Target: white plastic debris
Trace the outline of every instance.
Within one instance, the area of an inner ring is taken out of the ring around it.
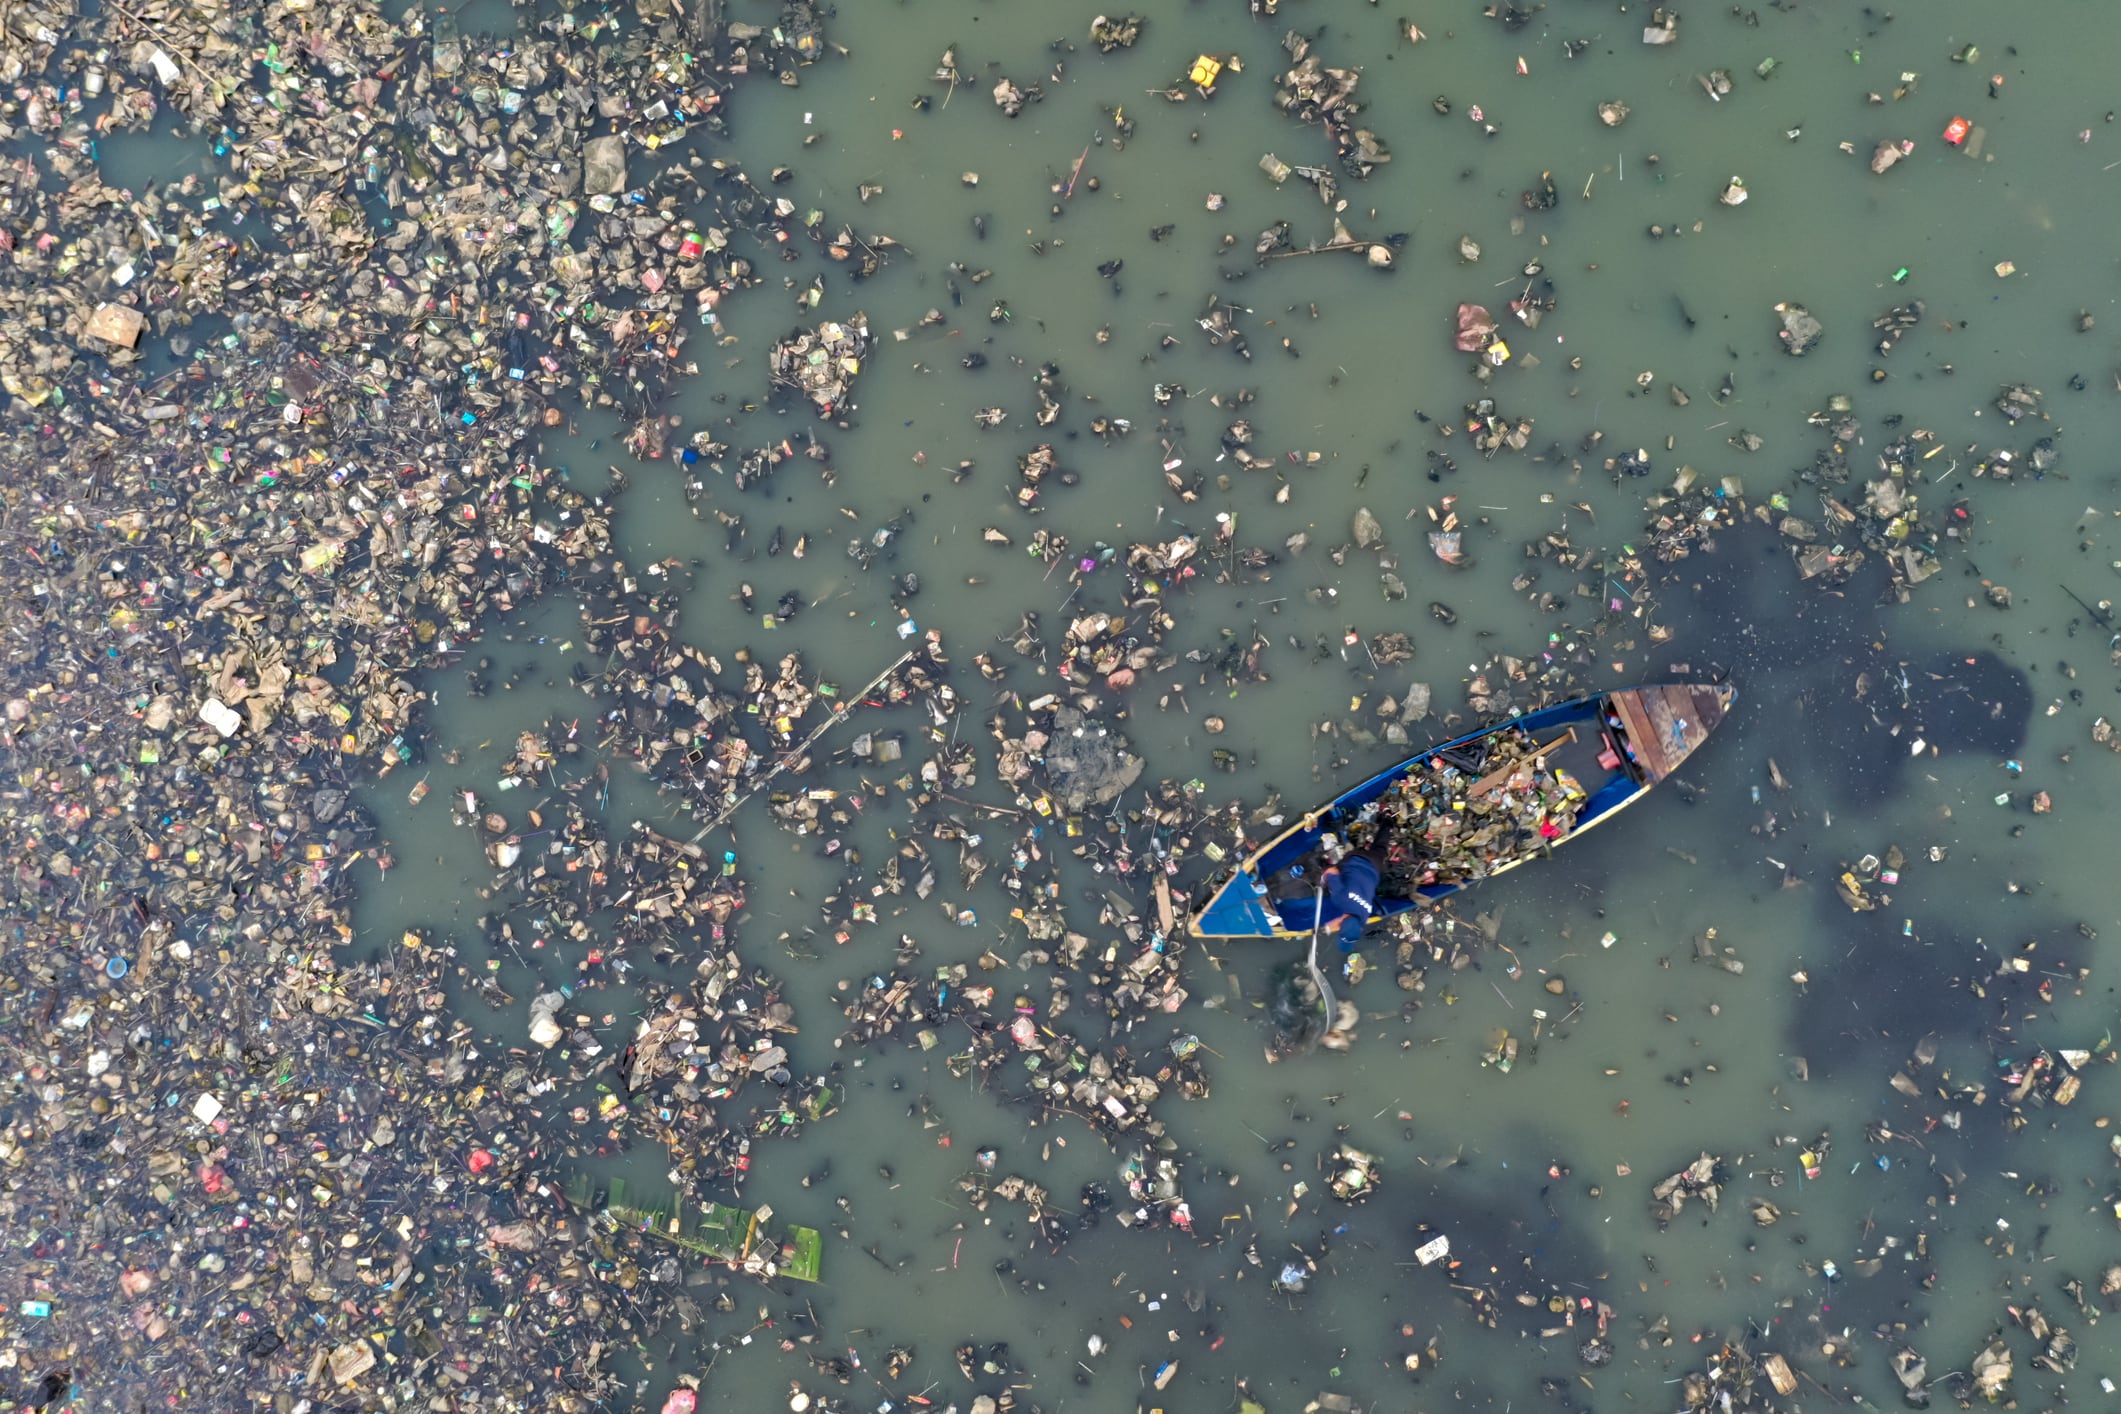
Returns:
[[[203,1123],[211,1124],[223,1111],[223,1105],[215,1096],[202,1092],[192,1107],[192,1114]]]
[[[232,736],[241,726],[243,720],[240,714],[216,698],[210,696],[200,708],[199,716],[204,722],[218,731],[224,738]]]
[[[539,1046],[549,1049],[558,1043],[565,1034],[556,1019],[557,1012],[564,1003],[565,997],[557,991],[548,991],[540,994],[533,999],[530,1010],[530,1039]]]

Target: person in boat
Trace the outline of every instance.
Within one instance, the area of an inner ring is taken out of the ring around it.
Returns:
[[[1376,899],[1381,877],[1380,863],[1372,850],[1358,849],[1345,854],[1322,874],[1323,901],[1319,911],[1324,915],[1318,923],[1319,930],[1339,929],[1339,949],[1345,954],[1359,950],[1362,935],[1376,909]]]

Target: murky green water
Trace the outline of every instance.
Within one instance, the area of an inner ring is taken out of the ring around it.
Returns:
[[[589,485],[627,471],[619,539],[634,565],[674,555],[694,571],[680,632],[711,650],[793,651],[851,683],[897,655],[884,574],[920,573],[913,614],[963,662],[1036,609],[1053,637],[1070,611],[1119,606],[1114,571],[1049,575],[1020,545],[1043,526],[1083,553],[1235,521],[1246,546],[1311,534],[1305,553],[1174,599],[1178,653],[1257,623],[1274,679],[1234,692],[1187,662],[1135,687],[1127,726],[1157,775],[1206,778],[1212,799],[1322,796],[1391,759],[1313,729],[1419,679],[1450,709],[1474,666],[1600,616],[1569,573],[1520,554],[1549,533],[1610,551],[1639,534],[1643,496],[1683,464],[1815,505],[1793,477],[1827,442],[1804,418],[1845,391],[1877,443],[1890,415],[1937,434],[1934,498],[1969,497],[1976,538],[1904,607],[1877,607],[1875,575],[1830,598],[1802,586],[1765,529],[1686,562],[1654,592],[1668,641],[1623,628],[1605,640],[1600,686],[1718,667],[1734,674],[1741,708],[1684,780],[1554,859],[1467,897],[1513,951],[1402,994],[1384,967],[1353,992],[1366,1014],[1355,1050],[1265,1066],[1258,1009],[1273,948],[1193,949],[1186,970],[1195,1005],[1129,1044],[1147,1050],[1190,1030],[1214,1050],[1212,1099],[1159,1106],[1181,1147],[1196,1233],[1129,1234],[1110,1221],[1050,1255],[1002,1207],[976,1214],[954,1186],[980,1145],[1063,1196],[1118,1169],[1102,1138],[952,1080],[936,1054],[836,1052],[838,983],[885,967],[902,931],[936,964],[1017,949],[999,889],[968,897],[983,925],[958,930],[931,900],[837,945],[813,933],[840,868],[749,811],[720,836],[753,884],[740,949],[789,981],[799,1067],[853,1066],[844,1108],[797,1144],[765,1147],[745,1193],[834,1235],[820,1290],[748,1292],[695,1343],[651,1350],[645,1393],[706,1366],[717,1407],[772,1407],[800,1367],[752,1324],[812,1302],[828,1348],[917,1344],[938,1405],[969,1400],[947,1347],[1008,1340],[1041,1407],[1226,1409],[1239,1377],[1277,1411],[1330,1387],[1390,1409],[1479,1403],[1674,1404],[1697,1329],[1739,1335],[1881,1405],[1898,1394],[1873,1328],[1903,1322],[1937,1373],[1960,1367],[2013,1300],[2075,1321],[2057,1287],[2111,1249],[2108,1076],[2095,1067],[2078,1102],[2007,1134],[1995,1110],[1898,1095],[1887,1080],[1925,1032],[1941,1038],[1937,1073],[1988,1081],[2033,1045],[2093,1046],[2114,1018],[2097,956],[2121,921],[2109,866],[2111,761],[2087,736],[2117,687],[2106,639],[2060,591],[2104,597],[2114,576],[2114,275],[2121,131],[2105,121],[2113,20],[2102,6],[1929,3],[1888,20],[1854,6],[1686,10],[1675,46],[1643,46],[1644,8],[1555,3],[1513,33],[1469,3],[1421,10],[1290,0],[1271,24],[1234,3],[1159,7],[1139,47],[1103,58],[1082,41],[1096,6],[847,3],[830,28],[837,53],[788,90],[754,79],[733,94],[734,156],[753,173],[788,164],[790,199],[899,244],[882,276],[857,286],[809,250],[691,346],[702,372],[671,412],[744,448],[797,432],[804,409],[763,407],[769,343],[806,319],[795,295],[826,268],[820,318],[865,312],[880,335],[849,430],[827,429],[837,484],[800,459],[749,493],[712,477],[706,502],[746,518],[742,548],[690,511],[673,467],[624,462],[616,428],[590,425],[546,456]],[[403,772],[368,794],[400,861],[360,902],[367,947],[418,924],[451,931],[478,967],[483,860],[441,808],[446,791],[491,789],[516,731],[595,710],[565,683],[580,625],[564,585],[532,614],[488,632],[494,691],[474,702],[453,673],[434,679],[433,737],[467,756],[420,767],[435,795],[414,809]],[[1325,165],[1327,140],[1271,106],[1286,26],[1313,33],[1326,64],[1362,66],[1366,117],[1395,160],[1341,190],[1352,232],[1411,235],[1389,274],[1340,253],[1253,263],[1255,234],[1286,219],[1299,246],[1330,238],[1333,215],[1299,179],[1275,188],[1258,158]],[[2015,779],[1963,724],[1918,760],[1855,699],[1855,672],[1892,661],[1948,703],[1952,662],[1986,649],[2027,676],[2031,707]],[[1502,306],[1545,281],[1558,303],[1487,389],[1505,415],[1536,420],[1529,453],[1485,459],[1445,427],[1481,389],[1448,334],[1459,301]],[[577,948],[498,956],[513,1010],[457,999],[472,1023],[520,1045],[529,994],[583,978]],[[1708,1150],[1737,1174],[1720,1212],[1655,1229],[1648,1185]],[[1321,1199],[1317,1160],[1341,1130],[1382,1159],[1383,1196],[1352,1210]],[[1898,844],[1911,858],[1888,906],[1857,916],[1833,896],[1842,862]],[[1577,1382],[1583,1324],[1511,1300],[1520,1291],[1610,1303],[1619,1357]],[[1443,1227],[1466,1262],[1455,1281],[1505,1292],[1498,1329],[1477,1326],[1446,1273],[1414,1265],[1417,1222]],[[2006,486],[1943,474],[2047,434],[2064,449],[2058,473]],[[1387,602],[1374,554],[1329,561],[1358,505],[1376,512],[1410,597]],[[1080,480],[1018,507],[1014,459],[1048,439]],[[623,1043],[637,993],[601,968],[575,1001]],[[1210,102],[1156,97],[1203,51],[1242,58]],[[1195,322],[1211,296],[1244,306],[1251,359],[1209,345]],[[1445,495],[1468,524],[1469,569],[1437,565],[1423,539]],[[1784,358],[1772,305],[1801,300],[1828,326],[1812,356]],[[2008,380],[2043,388],[2051,423],[2006,430],[1990,404]],[[1340,636],[1409,630],[1416,661],[1379,675]],[[1217,459],[1239,389],[1272,473]],[[605,806],[612,831],[668,809],[618,767]],[[1923,324],[1881,360],[1868,321],[1905,299],[1927,301]],[[1290,1298],[1269,1288],[1292,1243],[1328,1254],[1312,1292]],[[775,631],[731,601],[740,583],[807,606]],[[1035,369],[1050,361],[1069,390],[1055,428],[1036,428]],[[864,574],[845,546],[910,511],[886,559]],[[1200,721],[1223,713],[1243,769],[1214,775]],[[1711,926],[1746,964],[1741,976],[1694,962],[1691,939]],[[1045,94],[1012,122],[987,97],[1004,74]],[[639,1150],[599,1169],[653,1189],[667,1159]],[[1520,569],[1571,601],[1557,618],[1508,587]],[[1615,486],[1603,458],[1639,446],[1657,474]],[[1481,1063],[1498,1027],[1529,1043],[1510,1074]],[[1978,159],[1937,136],[1956,113],[1985,129]],[[1909,137],[1916,150],[1884,177],[1866,167],[1876,142]],[[848,839],[878,861],[895,802]],[[1166,490],[1163,463],[1208,476],[1190,505]],[[1836,1142],[1816,1181],[1794,1155],[1826,1129]],[[144,145],[110,143],[107,170],[144,175]],[[1066,902],[1092,910],[1105,880],[1065,875]],[[2111,1366],[2086,1335],[2073,1393]],[[1713,103],[1694,77],[1719,67],[1736,91]],[[2014,588],[2010,612],[1980,602],[1981,578]],[[2020,984],[1985,980],[2010,955],[2031,960]],[[1858,1368],[1834,1372],[1823,1341],[1848,1341]],[[1094,418],[1131,418],[1133,435],[1105,444]],[[1749,1197],[1780,1204],[1781,1221],[1755,1229]],[[930,82],[946,45],[967,82]],[[1594,113],[1609,98],[1634,110],[1617,130]],[[1182,1367],[1161,1395],[1144,1382],[1167,1359]],[[1637,1344],[1663,1314],[1678,1344]],[[808,554],[762,555],[776,528]],[[1550,172],[1557,204],[1523,203]],[[1716,202],[1736,174],[1751,200]]]

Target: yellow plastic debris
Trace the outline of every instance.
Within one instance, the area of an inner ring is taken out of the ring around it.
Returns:
[[[1213,87],[1223,68],[1222,62],[1204,53],[1197,58],[1189,74],[1190,81],[1203,89],[1208,89]]]

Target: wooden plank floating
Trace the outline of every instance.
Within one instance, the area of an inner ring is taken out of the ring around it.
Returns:
[[[711,1202],[687,1210],[681,1197],[674,1196],[670,1209],[629,1204],[626,1181],[615,1177],[610,1181],[601,1214],[613,1222],[668,1243],[707,1262],[724,1265],[763,1279],[786,1277],[813,1283],[820,1279],[822,1237],[818,1230],[794,1224],[776,1224],[770,1204],[751,1211]],[[594,1208],[594,1183],[583,1175],[566,1189],[567,1200],[586,1211]]]

